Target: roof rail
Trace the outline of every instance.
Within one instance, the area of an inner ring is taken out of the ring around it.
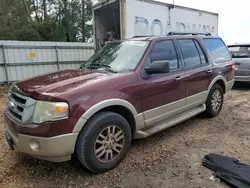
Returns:
[[[211,34],[209,33],[193,32],[170,32],[166,35],[168,36],[179,35],[200,35],[211,36]]]
[[[156,35],[142,35],[140,36],[134,36],[131,38],[135,38],[146,37],[152,37]]]

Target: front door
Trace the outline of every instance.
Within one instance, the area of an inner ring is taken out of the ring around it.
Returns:
[[[154,61],[161,61],[165,60],[169,61],[170,65],[170,72],[168,73],[149,75],[143,76],[142,81],[142,107],[144,112],[145,124],[147,126],[149,126],[169,118],[178,113],[180,113],[185,105],[185,75],[182,64],[179,60],[178,56],[176,52],[176,47],[172,40],[162,40],[156,42],[153,47],[148,57],[148,61],[145,63],[144,68]]]
[[[208,93],[208,88],[210,81],[213,77],[213,71],[212,66],[209,62],[199,43],[196,39],[178,39],[177,42],[180,48],[183,57],[186,76],[185,78],[186,86],[186,101],[187,109],[190,109],[194,107],[204,103],[206,100]]]

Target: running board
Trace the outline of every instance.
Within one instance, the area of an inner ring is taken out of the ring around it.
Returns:
[[[180,123],[189,119],[205,111],[206,109],[206,108],[205,104],[202,105],[197,107],[183,113],[177,115],[165,121],[161,122],[157,124],[153,127],[143,130],[139,130],[135,132],[134,133],[133,138],[136,139],[144,138],[149,136],[166,129]]]

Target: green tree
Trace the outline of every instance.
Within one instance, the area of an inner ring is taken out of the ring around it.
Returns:
[[[26,36],[30,36],[31,39],[40,39],[40,37],[36,30],[34,30],[30,24],[29,20],[26,13],[25,7],[23,6],[22,1],[14,0],[3,0],[1,1],[0,12],[0,26],[1,24],[0,31],[0,39],[5,40],[21,40],[26,39]]]
[[[91,22],[92,16],[92,0],[1,0],[0,15],[0,23],[2,27],[0,29],[0,40],[30,40],[59,41],[80,41],[84,42],[91,38],[92,34],[92,26]]]
[[[82,17],[81,28],[81,34],[82,34],[81,38],[83,42],[86,42],[87,39],[91,37],[92,33],[92,26],[91,22],[92,16],[92,1],[90,0],[82,0],[81,2],[82,8],[81,13]]]

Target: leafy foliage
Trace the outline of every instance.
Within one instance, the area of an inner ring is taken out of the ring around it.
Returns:
[[[1,0],[0,13],[0,40],[26,40],[31,41],[35,40],[48,41],[69,41],[67,42],[76,41],[87,41],[91,38],[92,34],[92,27],[91,23],[92,15],[92,0]]]

